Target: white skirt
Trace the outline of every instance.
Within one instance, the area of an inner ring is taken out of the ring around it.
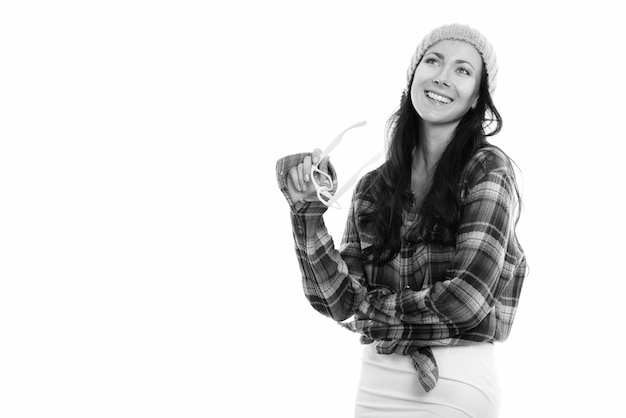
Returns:
[[[366,345],[363,353],[361,374],[356,399],[355,418],[373,417],[378,418],[435,418],[460,418],[497,418],[500,401],[500,389],[495,362],[494,345],[488,342],[466,346],[432,347],[439,369],[439,379],[435,388],[428,393],[423,389],[417,377],[417,372],[413,366],[410,357],[396,354],[386,355],[376,353],[375,344]]]

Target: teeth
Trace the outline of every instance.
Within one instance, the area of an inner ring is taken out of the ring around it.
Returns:
[[[430,91],[427,91],[426,93],[427,97],[445,104],[448,104],[452,102],[452,99],[434,93]]]

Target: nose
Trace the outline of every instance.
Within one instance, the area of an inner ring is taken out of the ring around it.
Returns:
[[[437,85],[442,85],[446,87],[450,87],[449,78],[448,79],[447,69],[443,68],[442,68],[440,72],[433,79],[433,83]]]
[[[442,85],[446,87],[450,87],[450,85],[447,79],[441,75],[439,75],[433,79],[433,83],[437,85]]]

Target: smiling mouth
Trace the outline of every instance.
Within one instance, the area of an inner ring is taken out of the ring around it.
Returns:
[[[437,102],[444,104],[448,104],[453,102],[453,99],[450,98],[427,90],[426,92],[425,90],[425,95],[429,98]]]

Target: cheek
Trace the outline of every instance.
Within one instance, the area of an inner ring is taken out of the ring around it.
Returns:
[[[423,89],[423,84],[425,79],[424,75],[419,72],[419,66],[415,73],[411,86],[410,91],[411,98],[415,103],[415,100],[419,99],[421,95],[420,94]]]
[[[472,88],[472,95],[476,98],[478,97],[480,89],[480,85],[481,81],[480,79],[480,75],[476,74],[475,77],[474,82]]]
[[[463,87],[463,96],[467,97],[467,101],[468,101],[470,105],[473,105],[479,95],[479,84],[474,82],[473,83],[469,83],[464,86]]]

